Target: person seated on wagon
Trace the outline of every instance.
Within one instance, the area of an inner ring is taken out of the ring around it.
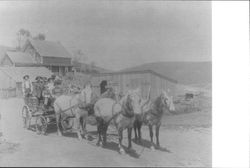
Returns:
[[[52,95],[52,91],[54,88],[54,82],[53,78],[49,78],[48,80],[47,87],[48,85],[48,89],[51,95]]]
[[[28,103],[28,98],[32,96],[33,88],[33,86],[29,78],[29,75],[26,75],[23,77],[22,90],[24,98],[25,105],[26,104]]]
[[[45,107],[46,107],[52,106],[53,98],[54,100],[53,96],[53,92],[52,94],[54,87],[54,83],[52,78],[49,78],[46,85],[45,86],[43,91],[44,103]]]
[[[63,89],[61,85],[61,81],[57,81],[57,79],[54,83],[54,88],[52,90],[52,97],[55,99],[58,97],[63,94]]]
[[[45,107],[51,106],[51,102],[50,104],[52,97],[52,96],[49,90],[49,86],[47,85],[45,85],[45,87],[42,93],[42,94],[44,98],[44,103]]]
[[[110,98],[115,100],[116,98],[115,92],[113,88],[111,87],[106,87],[107,90],[101,95],[101,98]]]
[[[42,93],[44,89],[44,83],[42,79],[43,78],[39,76],[35,78],[36,81],[34,85],[34,93],[38,100],[38,103],[41,104],[43,99],[43,97]]]

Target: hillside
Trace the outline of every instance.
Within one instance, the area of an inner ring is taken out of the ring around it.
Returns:
[[[210,62],[153,62],[155,63],[150,63],[144,64],[134,67],[128,68],[121,71],[127,71],[148,70],[152,70],[159,73],[163,75],[174,79],[178,81],[178,83],[188,85],[206,85],[212,82],[212,63]]]

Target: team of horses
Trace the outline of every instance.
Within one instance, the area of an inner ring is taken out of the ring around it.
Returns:
[[[173,98],[166,91],[162,91],[160,95],[152,101],[150,98],[150,89],[149,89],[147,98],[143,99],[139,88],[134,90],[129,90],[123,97],[119,98],[101,97],[95,101],[93,109],[94,109],[94,115],[97,122],[97,126],[98,138],[97,145],[105,146],[107,141],[107,131],[111,122],[114,125],[118,133],[119,141],[119,152],[122,154],[126,153],[122,145],[123,135],[123,131],[127,128],[128,138],[128,150],[132,150],[132,133],[133,127],[135,134],[135,140],[139,142],[141,141],[141,128],[143,123],[149,127],[150,138],[151,142],[151,149],[154,150],[155,146],[153,139],[153,126],[155,126],[156,143],[156,147],[160,147],[159,136],[159,131],[161,124],[161,120],[163,115],[166,110],[170,111],[174,111],[175,109],[173,102]],[[62,133],[60,124],[63,116],[70,116],[74,117],[76,122],[74,130],[75,130],[80,141],[82,138],[82,134],[85,139],[87,134],[86,126],[89,112],[84,108],[82,108],[78,105],[85,102],[85,96],[80,93],[73,96],[62,95],[57,98],[54,103],[54,109],[56,114],[57,130],[59,136],[62,136]]]

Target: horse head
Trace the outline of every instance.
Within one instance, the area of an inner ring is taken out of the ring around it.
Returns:
[[[141,105],[142,107],[141,100],[140,90],[138,89],[134,90],[127,91],[129,92],[124,96],[122,101],[123,101],[122,105],[126,112],[127,113],[132,114],[136,113],[134,114],[140,114],[142,112]]]
[[[165,107],[166,107],[170,110],[168,111],[175,111],[175,107],[173,101],[173,96],[169,96],[169,94],[165,91],[163,90],[160,96],[161,104],[162,105]]]

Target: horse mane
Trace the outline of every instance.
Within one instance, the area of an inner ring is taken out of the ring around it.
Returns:
[[[131,101],[130,103],[131,100],[129,101],[130,98],[129,97],[130,93],[127,93],[121,100],[120,102],[122,106],[123,112],[123,114],[130,116],[134,113],[133,109],[131,105]]]
[[[163,113],[164,104],[163,106],[162,101],[162,99],[161,101],[162,95],[161,93],[160,96],[158,96],[155,100],[154,102],[153,100],[153,110],[158,113]]]

